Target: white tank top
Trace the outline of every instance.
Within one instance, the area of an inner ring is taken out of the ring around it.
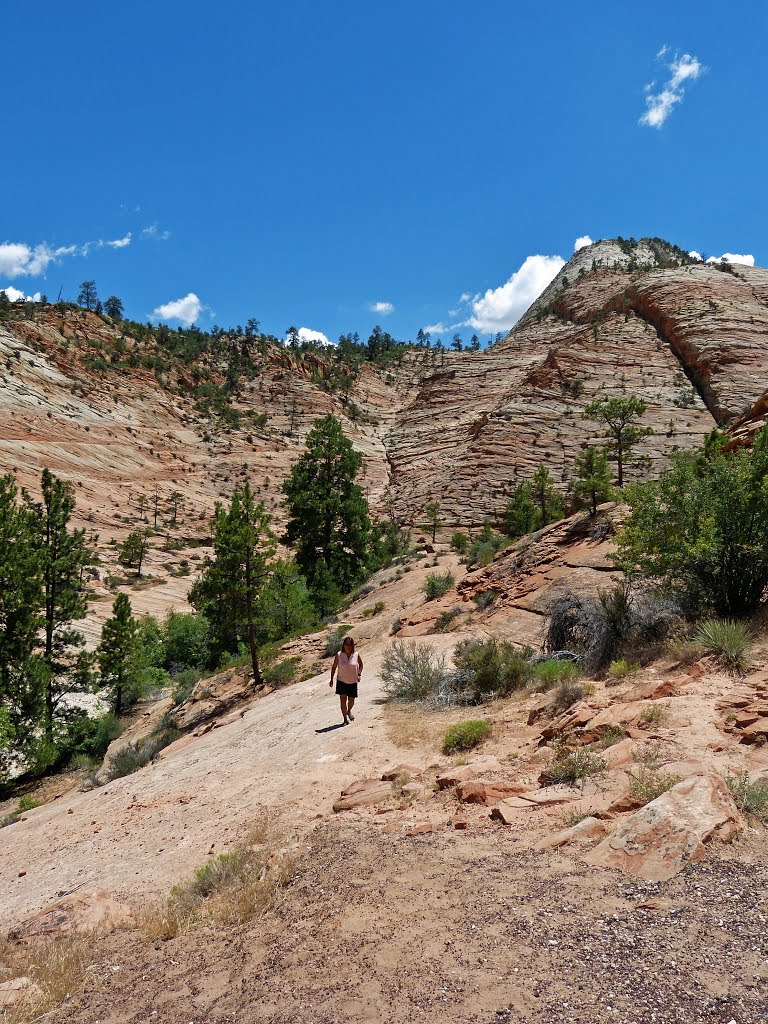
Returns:
[[[338,680],[343,683],[352,684],[358,682],[358,672],[359,668],[358,661],[358,655],[355,651],[349,659],[343,651],[339,653],[338,668]]]

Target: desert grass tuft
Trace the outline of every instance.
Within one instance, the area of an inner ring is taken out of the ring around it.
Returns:
[[[173,887],[169,897],[163,904],[147,909],[140,918],[141,926],[149,938],[166,940],[185,932],[200,924],[209,923],[232,925],[263,916],[274,907],[280,892],[293,878],[300,853],[296,843],[287,844],[277,825],[265,818],[256,823],[244,841],[234,849],[211,858],[189,878]]]

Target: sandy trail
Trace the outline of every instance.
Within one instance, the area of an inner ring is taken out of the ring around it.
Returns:
[[[21,821],[3,829],[0,881],[2,923],[5,928],[72,891],[104,888],[122,897],[142,897],[167,892],[171,885],[202,863],[213,847],[218,854],[235,844],[264,809],[281,809],[288,825],[298,829],[332,812],[332,804],[343,787],[356,780],[381,773],[383,765],[403,759],[403,752],[388,742],[382,718],[381,681],[377,673],[380,656],[366,651],[366,669],[353,725],[328,730],[341,722],[338,699],[328,686],[328,672],[269,695],[249,708],[242,718],[214,730],[138,772],[90,792],[69,794],[27,813]]]

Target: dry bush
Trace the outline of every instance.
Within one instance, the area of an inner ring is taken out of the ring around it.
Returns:
[[[189,879],[174,886],[168,899],[162,904],[145,910],[139,919],[143,930],[153,940],[171,938],[201,923],[236,924],[255,917],[261,917],[273,907],[280,892],[292,879],[300,853],[298,845],[287,841],[279,826],[279,822],[265,815],[256,822],[243,842],[230,851],[211,858]]]
[[[397,707],[390,704],[384,708],[384,716],[387,729],[387,737],[395,746],[407,749],[420,746],[435,746],[445,727],[443,719],[436,723],[434,714],[413,706],[407,708]]]
[[[28,977],[35,984],[28,997],[4,1012],[0,1018],[4,1024],[32,1024],[67,999],[80,985],[84,974],[97,948],[92,937],[81,933],[63,935],[50,940],[37,942],[27,946],[18,946],[8,943],[3,943],[4,949],[0,950],[0,958],[11,965],[12,977]]]

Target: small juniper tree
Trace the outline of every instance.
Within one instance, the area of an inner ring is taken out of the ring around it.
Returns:
[[[574,493],[579,497],[588,499],[591,506],[592,516],[596,515],[598,502],[608,499],[611,493],[611,480],[606,449],[589,446],[578,455],[576,462],[576,474],[577,478],[574,484]]]
[[[634,447],[643,439],[653,434],[652,428],[638,426],[636,421],[646,412],[646,403],[634,396],[596,400],[585,407],[583,417],[602,423],[605,427],[603,436],[609,439],[609,450],[617,464],[617,482],[619,489],[624,486],[624,467],[631,461]]]

